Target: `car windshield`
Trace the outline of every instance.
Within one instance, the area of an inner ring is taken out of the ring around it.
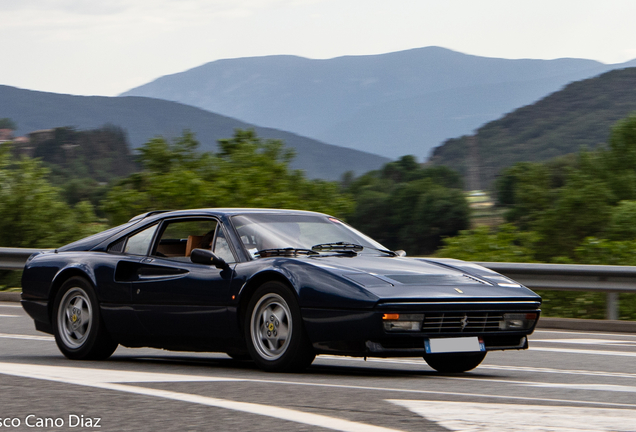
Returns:
[[[273,214],[235,215],[232,220],[245,248],[252,257],[256,257],[256,253],[261,250],[290,248],[297,249],[310,249],[314,246],[337,243],[342,243],[358,245],[370,249],[368,253],[374,250],[385,250],[386,248],[372,239],[339,220],[335,218],[322,215]]]

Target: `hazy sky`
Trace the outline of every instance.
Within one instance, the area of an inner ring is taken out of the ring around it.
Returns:
[[[2,50],[0,65],[0,84],[37,90],[86,95],[115,95],[163,75],[179,72],[217,59],[278,54],[293,54],[311,58],[329,58],[344,55],[375,54],[435,45],[466,53],[489,57],[550,59],[562,57],[588,58],[607,63],[618,63],[636,58],[636,0],[525,0],[239,0],[0,0],[0,38]]]

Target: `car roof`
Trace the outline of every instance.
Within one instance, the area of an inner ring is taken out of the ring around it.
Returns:
[[[133,217],[130,221],[142,220],[143,219],[160,214],[162,218],[165,217],[181,216],[206,214],[218,216],[231,216],[245,214],[294,214],[317,215],[328,216],[324,214],[316,212],[302,210],[286,209],[256,208],[204,208],[202,209],[174,210],[175,211],[164,210],[148,212]]]

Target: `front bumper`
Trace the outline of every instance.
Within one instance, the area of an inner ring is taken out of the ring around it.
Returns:
[[[477,336],[483,340],[486,351],[518,349],[528,349],[527,336],[533,332],[540,313],[540,302],[501,302],[465,303],[421,302],[419,303],[391,303],[381,304],[372,310],[343,310],[303,309],[304,326],[317,353],[377,357],[394,357],[421,356],[425,355],[425,339]],[[388,331],[383,328],[382,315],[389,313],[424,314],[424,325],[416,331]],[[501,330],[497,322],[504,313],[537,313],[537,319],[531,327],[523,330],[513,329]]]

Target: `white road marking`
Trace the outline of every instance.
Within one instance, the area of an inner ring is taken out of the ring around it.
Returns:
[[[0,333],[0,338],[16,339],[27,340],[53,341],[55,340],[53,336],[40,336],[28,335],[14,334],[10,334]]]
[[[543,368],[499,365],[480,365],[478,369],[499,370],[504,370],[558,374],[562,374],[627,378],[636,378],[636,374],[629,373],[609,372],[592,371]],[[396,364],[404,364],[422,366],[430,369],[424,360],[404,359],[393,359],[371,358],[365,362],[374,362]],[[21,340],[33,340],[54,342],[54,336],[43,336],[0,333],[0,338],[16,339]],[[363,363],[365,360],[358,358],[342,356],[320,355],[317,359],[351,361]],[[599,353],[599,351],[590,351],[589,354],[594,354]],[[612,351],[610,355],[621,355],[621,353],[616,354]],[[553,349],[547,348],[543,350],[555,351]],[[571,350],[567,352],[580,352],[577,350]],[[631,356],[635,353],[625,353]]]
[[[516,366],[496,365],[485,365],[481,364],[477,370],[481,370],[485,369],[492,370],[505,370],[536,373],[566,374],[571,375],[594,376],[625,378],[636,378],[636,373],[607,372],[599,371],[576,370],[545,368],[529,367]],[[317,359],[342,360],[362,363],[367,362],[371,363],[375,362],[379,363],[400,364],[404,364],[428,367],[424,360],[406,359],[396,359],[372,358],[365,360],[358,358],[341,356],[319,355]]]
[[[4,374],[82,385],[94,386],[111,385],[115,383],[122,383],[124,378],[130,382],[162,382],[165,375],[167,382],[230,381],[252,383],[274,384],[370,391],[403,393],[429,395],[502,399],[508,401],[519,401],[523,403],[530,401],[548,403],[562,403],[584,405],[627,408],[636,409],[636,404],[615,403],[551,398],[535,398],[523,396],[498,395],[425,390],[364,386],[273,380],[238,378],[222,378],[194,375],[168,374],[102,369],[98,369],[10,363],[0,363],[0,374]]]
[[[594,408],[586,408],[567,406],[519,405],[497,404],[429,401],[412,400],[388,400],[395,404],[406,408],[452,431],[479,432],[514,432],[521,431],[532,432],[547,431],[570,432],[634,431],[636,423],[636,411],[620,409]]]
[[[601,371],[575,370],[531,367],[498,365],[481,365],[478,369],[501,370],[505,370],[525,372],[538,373],[563,374],[573,375],[594,376],[624,378],[636,378],[636,373],[609,372]]]
[[[434,379],[449,380],[464,380],[476,383],[487,382],[491,382],[524,386],[531,387],[539,387],[568,389],[619,392],[636,393],[636,386],[630,386],[607,384],[580,384],[558,383],[545,383],[533,381],[522,381],[499,379],[494,379],[471,377],[435,376]],[[636,374],[609,373],[590,371],[561,371],[554,369],[549,370],[538,368],[528,368],[506,367],[504,368],[515,370],[520,370],[528,372],[539,372],[560,373],[593,376],[628,378],[636,378]],[[385,363],[422,364],[422,362],[393,361],[385,359],[373,359],[369,361],[375,361]],[[497,370],[503,368],[496,366],[480,366],[479,369],[492,369]],[[354,358],[345,358],[348,359],[362,361]],[[332,356],[331,358],[337,358]]]
[[[131,393],[205,405],[276,418],[283,420],[347,432],[397,432],[397,430],[370,425],[327,416],[268,405],[234,401],[163,390],[118,384],[124,382],[142,382],[223,381],[246,381],[241,379],[187,375],[162,374],[143,372],[53,366],[41,365],[31,365],[11,363],[0,363],[0,373],[16,376],[52,381]]]
[[[541,333],[555,334],[570,335],[587,335],[599,337],[600,336],[620,337],[624,338],[627,337],[632,337],[636,338],[636,335],[632,335],[624,333],[612,333],[590,332],[585,332],[565,330],[561,331],[557,330],[536,330],[533,332],[533,336],[529,336],[529,340],[532,341],[534,336]]]
[[[557,388],[579,390],[605,391],[614,392],[623,392],[636,393],[636,386],[628,386],[608,384],[581,384],[559,383],[533,383],[528,382],[522,384],[529,387],[550,388]]]
[[[12,315],[0,314],[0,317],[22,317],[19,315]]]
[[[531,387],[559,388],[564,389],[587,390],[604,391],[621,392],[636,393],[636,386],[629,386],[609,384],[581,384],[559,383],[551,383],[532,381],[523,381],[499,379],[460,377],[441,376],[434,378],[444,380],[451,380],[470,381],[477,384],[484,382],[490,382]]]
[[[110,369],[38,365],[2,362],[0,366],[0,373],[29,378],[46,380],[81,385],[89,385],[105,383],[119,383],[130,382],[134,383],[149,382],[192,382],[209,381],[213,382],[222,381],[241,381],[241,379],[195,375],[190,375],[158,373]]]
[[[0,303],[0,307],[11,308],[18,308],[22,309],[22,306],[20,305],[6,304]]]
[[[347,432],[399,432],[398,430],[375,426],[322,415],[268,405],[234,401],[176,392],[117,384],[101,384],[100,388],[163,398],[221,408],[253,414],[276,418],[292,422]]]
[[[550,343],[573,344],[596,345],[615,345],[620,346],[631,345],[636,346],[636,340],[632,341],[619,340],[601,339],[586,339],[583,338],[579,339],[546,339],[532,340],[533,343]]]
[[[562,348],[536,347],[531,347],[530,350],[535,351],[553,352],[562,353],[583,354],[596,355],[613,356],[636,357],[636,352],[611,351],[595,350],[570,349]]]

